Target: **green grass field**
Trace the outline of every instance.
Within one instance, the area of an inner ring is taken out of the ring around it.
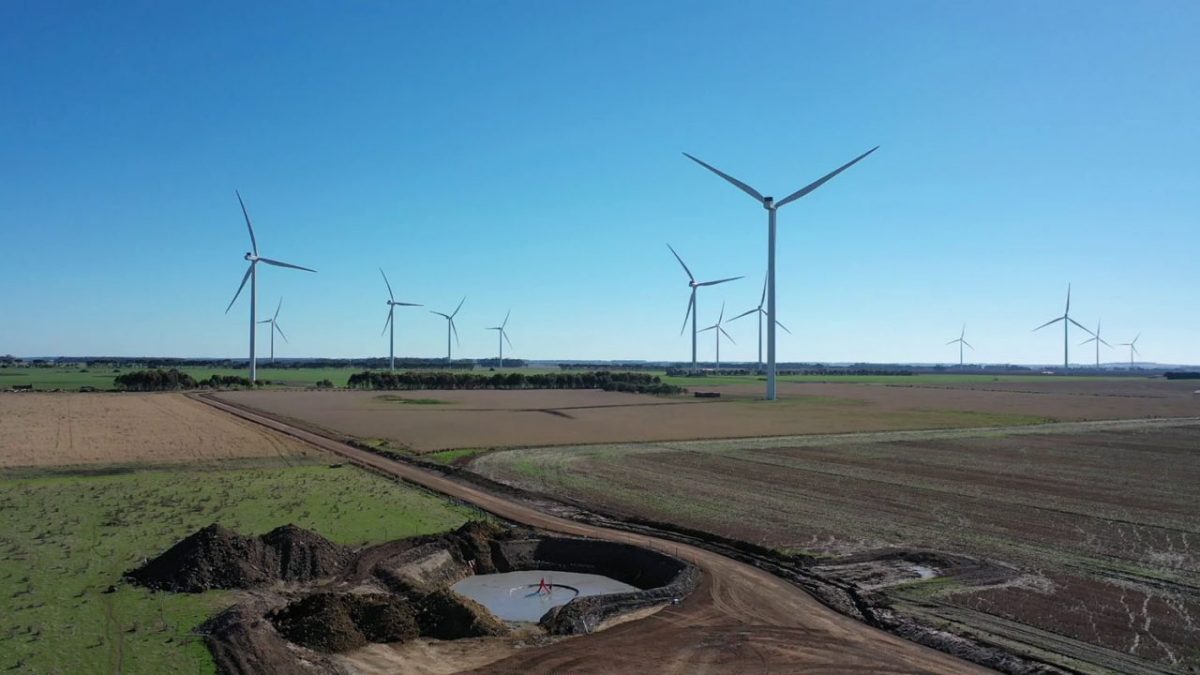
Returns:
[[[265,462],[258,460],[209,466],[193,465],[136,470],[128,467],[93,468],[85,472],[16,471],[0,472],[0,516],[5,524],[0,540],[0,653],[0,671],[28,673],[212,673],[215,669],[204,645],[192,630],[232,601],[233,593],[217,591],[196,595],[151,592],[121,582],[121,575],[201,527],[216,521],[244,534],[260,534],[287,522],[311,529],[336,542],[354,545],[447,530],[481,514],[429,494],[348,466],[332,468],[326,464]]]
[[[843,383],[913,385],[946,384],[976,384],[994,382],[1020,383],[1027,382],[1043,382],[1049,379],[1056,381],[1115,379],[1101,376],[1021,375],[949,374],[930,374],[907,375],[782,375],[776,379],[781,382]],[[765,384],[765,376],[744,375],[680,377],[658,373],[666,383],[687,387],[744,384]]]

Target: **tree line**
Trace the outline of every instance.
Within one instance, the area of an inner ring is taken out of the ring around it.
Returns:
[[[497,373],[490,375],[473,373],[364,371],[350,376],[346,385],[350,388],[378,390],[461,389],[599,389],[610,391],[664,395],[683,393],[684,389],[664,382],[657,376],[646,373],[599,371],[595,372],[523,373]]]
[[[114,388],[123,391],[147,392],[152,391],[169,391],[204,388],[220,388],[243,387],[248,388],[254,386],[248,378],[239,376],[214,374],[206,379],[197,380],[187,373],[173,368],[169,369],[150,369],[121,374],[114,378]]]

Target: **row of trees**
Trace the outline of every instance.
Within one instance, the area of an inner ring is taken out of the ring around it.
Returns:
[[[901,370],[874,368],[824,368],[790,369],[776,368],[777,375],[834,376],[910,376],[915,373],[910,370]],[[766,370],[723,368],[715,373],[720,375],[756,375],[765,374]],[[667,369],[667,376],[684,377],[693,375],[689,368],[676,367]],[[694,374],[699,377],[714,374],[713,372],[700,371]]]
[[[593,389],[662,395],[684,393],[682,388],[662,382],[658,376],[645,373],[599,371],[571,373],[498,373],[490,375],[469,373],[364,371],[350,376],[347,386],[351,388],[379,390],[458,389]]]
[[[172,368],[170,369],[150,369],[121,374],[114,378],[114,387],[119,390],[144,392],[153,391],[168,391],[203,388],[253,387],[251,381],[247,378],[239,376],[214,374],[207,379],[197,380],[187,373]]]

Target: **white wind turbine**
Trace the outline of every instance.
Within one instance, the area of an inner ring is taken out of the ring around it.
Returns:
[[[499,352],[499,368],[503,368],[503,346],[505,341],[508,341],[509,346],[512,347],[511,340],[510,342],[506,330],[506,325],[512,310],[509,310],[500,326],[487,328],[487,330],[494,330],[498,331]]]
[[[260,262],[270,265],[312,272],[317,272],[315,270],[258,256],[257,246],[251,220],[239,192],[235,191],[242,209],[252,243],[252,251],[246,253],[244,257],[250,264],[235,295],[227,307],[227,314],[249,279],[251,285],[250,298],[250,326],[249,359],[250,378],[252,382],[256,381],[255,333],[256,329],[256,266]]]
[[[398,302],[394,300],[394,295],[385,273],[380,267],[381,277],[382,275],[389,293],[389,298],[387,302],[389,309],[387,318],[385,322],[384,332],[391,330],[389,338],[389,366],[391,371],[395,371],[394,358],[394,310],[396,306],[423,306],[416,303]]]
[[[288,342],[286,337],[278,325],[277,320],[281,307],[282,299],[280,299],[277,309],[274,315],[269,319],[258,321],[259,324],[271,324],[270,334],[271,332],[270,349],[270,361],[273,366],[274,363],[274,335],[277,331],[284,341]]]
[[[1093,342],[1096,342],[1096,351],[1095,364],[1098,369],[1100,365],[1100,345],[1103,344],[1111,349],[1112,346],[1101,338],[1101,323],[1098,319],[1097,331],[1093,335],[1093,337],[1080,343],[1080,346]]]
[[[715,331],[716,346],[715,357],[715,370],[719,372],[720,368],[720,352],[721,334],[725,335],[732,343],[737,344],[723,327],[724,321],[723,317],[724,313],[725,305],[723,302],[718,321],[713,325],[700,330],[700,332],[706,332],[710,330]]]
[[[1089,334],[1092,332],[1069,316],[1071,286],[1069,283],[1064,314],[1041,325],[1033,330],[1036,331],[1053,324],[1062,321],[1064,329],[1064,369],[1069,369],[1069,328],[1071,323]]]
[[[757,307],[747,311],[731,319],[730,322],[751,314],[758,314],[758,355],[757,370],[762,371],[762,353],[763,349],[762,338],[763,318],[767,313],[763,308],[766,298],[767,285],[765,279],[761,298]],[[786,332],[790,334],[790,330],[785,327],[781,322],[775,320],[775,324]]]
[[[964,356],[963,347],[965,346],[972,349],[974,352],[974,348],[969,343],[965,341],[965,324],[964,324],[960,333],[960,337],[947,342],[946,346],[957,343],[959,345],[960,359],[959,364],[961,368],[964,364]]]
[[[741,276],[705,282],[697,282],[690,270],[668,242],[668,247],[689,277],[690,297],[681,333],[686,329],[689,316],[692,320],[692,364],[691,371],[696,373],[697,363],[697,309],[696,305],[697,289],[704,286],[711,286],[742,278]]]
[[[448,323],[447,328],[447,367],[452,369],[451,333],[453,333],[453,337],[456,343],[458,343],[457,329],[454,323],[454,317],[455,317],[465,301],[465,295],[454,311],[450,314],[433,311],[430,312],[441,316],[446,319]]]
[[[878,149],[878,145],[853,160],[805,187],[800,189],[777,202],[771,197],[763,195],[747,184],[723,172],[687,153],[682,154],[721,177],[758,201],[768,213],[767,308],[767,348],[768,358],[766,400],[776,400],[776,350],[775,329],[776,321],[775,262],[776,236],[776,214],[778,209],[814,191],[831,179]]]
[[[1134,369],[1134,356],[1140,354],[1136,348],[1136,343],[1140,336],[1140,332],[1131,342],[1125,343],[1118,343],[1118,346],[1128,346],[1130,349],[1130,369]]]

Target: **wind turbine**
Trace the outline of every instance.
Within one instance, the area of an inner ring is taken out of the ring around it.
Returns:
[[[385,324],[384,331],[390,331],[389,340],[389,356],[390,370],[394,372],[394,310],[396,306],[422,306],[416,303],[398,302],[394,300],[394,295],[385,273],[380,267],[381,276],[382,275],[389,293],[389,298],[387,302],[389,309],[387,318]]]
[[[681,331],[681,335],[686,328],[689,315],[692,320],[692,372],[696,372],[697,352],[697,332],[696,318],[697,310],[696,306],[697,288],[705,286],[711,286],[742,278],[741,276],[697,283],[694,276],[678,254],[668,242],[668,247],[689,277],[689,284],[691,291],[689,302]]]
[[[277,323],[277,319],[281,306],[282,300],[281,298],[274,315],[269,319],[258,321],[259,324],[271,324],[270,357],[270,361],[273,366],[274,363],[274,335],[277,331],[286,343],[287,339]]]
[[[731,342],[736,343],[723,327],[724,320],[723,319],[725,305],[723,302],[718,322],[713,325],[703,329],[699,332],[705,332],[711,330],[715,330],[716,348],[716,357],[715,361],[716,369],[718,373],[720,369],[720,347],[721,335],[724,334]]]
[[[1069,283],[1068,288],[1065,311],[1063,315],[1057,318],[1051,320],[1034,329],[1035,332],[1040,329],[1058,322],[1062,320],[1064,327],[1064,369],[1069,369],[1069,328],[1071,323],[1089,334],[1092,332],[1069,316],[1071,286]]]
[[[487,328],[490,330],[494,330],[498,331],[499,351],[499,367],[503,369],[503,344],[507,340],[511,348],[512,344],[509,340],[505,328],[512,310],[509,310],[500,326]]]
[[[448,321],[447,332],[447,365],[452,370],[451,332],[453,333],[454,341],[458,343],[457,329],[454,323],[454,317],[455,317],[465,301],[465,295],[454,311],[450,314],[441,313],[441,312],[432,311],[430,312],[443,317]]]
[[[757,370],[762,371],[762,339],[763,317],[766,316],[766,312],[763,308],[766,298],[767,285],[765,277],[764,282],[763,290],[760,302],[756,308],[747,311],[731,319],[730,322],[751,314],[758,313],[758,355]],[[790,332],[779,320],[774,323],[790,334]]]
[[[1097,331],[1093,335],[1093,337],[1080,343],[1081,346],[1092,342],[1096,342],[1096,366],[1098,369],[1100,365],[1099,348],[1101,343],[1111,348],[1112,346],[1101,338],[1101,323],[1098,319]]]
[[[778,209],[811,193],[828,181],[878,149],[877,146],[830,173],[777,202],[771,197],[763,195],[747,184],[723,172],[687,153],[682,154],[716,174],[758,201],[768,213],[767,310],[767,346],[768,358],[766,400],[776,400],[776,344],[775,335],[776,303],[775,280],[776,216]]]
[[[250,322],[249,365],[251,383],[256,381],[255,333],[256,327],[256,266],[260,262],[275,266],[302,270],[316,273],[315,270],[259,256],[253,228],[245,206],[239,192],[235,191],[247,225],[252,245],[252,251],[246,253],[244,257],[250,264],[235,295],[227,307],[227,314],[249,279],[251,285],[250,298]]]
[[[952,344],[959,343],[960,359],[960,368],[964,365],[963,354],[963,345],[974,350],[973,346],[965,341],[965,324],[964,324],[959,338],[950,341],[946,343],[947,346]]]
[[[1136,343],[1140,336],[1140,332],[1131,342],[1125,343],[1118,343],[1118,346],[1126,346],[1130,347],[1130,369],[1134,369],[1134,356],[1139,353],[1136,348]]]

